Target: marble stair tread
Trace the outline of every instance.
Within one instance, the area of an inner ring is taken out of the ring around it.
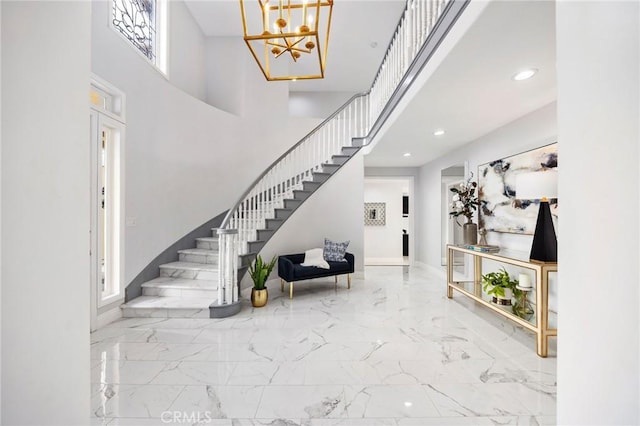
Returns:
[[[159,277],[142,284],[143,289],[152,287],[156,288],[177,289],[215,290],[217,290],[218,286],[217,280],[197,280],[181,278],[165,277]]]
[[[211,249],[195,248],[189,248],[191,249],[186,249],[178,250],[178,253],[184,254],[203,255],[218,255],[218,250]]]
[[[190,262],[186,262],[176,261],[178,262],[173,262],[161,265],[160,266],[161,270],[163,268],[180,269],[184,270],[205,271],[210,271],[214,272],[218,271],[218,265],[212,264],[198,263]]]
[[[150,296],[140,296],[120,306],[123,308],[148,309],[207,309],[216,300],[209,298],[196,298],[174,297]]]

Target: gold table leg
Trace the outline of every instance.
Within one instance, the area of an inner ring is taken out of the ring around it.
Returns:
[[[453,281],[453,251],[449,248],[447,248],[447,297],[452,299],[453,295],[453,289],[451,285]]]

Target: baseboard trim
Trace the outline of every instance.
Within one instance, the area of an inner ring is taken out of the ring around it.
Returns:
[[[122,311],[119,305],[118,306],[105,312],[101,314],[96,317],[95,326],[95,330],[91,330],[92,332],[96,330],[100,329],[111,323],[116,321],[122,318]]]

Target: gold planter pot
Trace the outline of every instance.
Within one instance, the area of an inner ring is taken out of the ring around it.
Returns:
[[[268,292],[266,288],[261,290],[256,290],[258,289],[253,288],[251,294],[251,300],[253,307],[261,307],[265,306],[268,300]]]

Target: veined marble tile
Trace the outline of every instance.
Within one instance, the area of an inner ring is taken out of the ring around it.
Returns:
[[[249,343],[252,339],[257,330],[249,328],[238,329],[216,328],[207,328],[199,331],[193,340],[194,343]]]
[[[295,343],[307,339],[309,335],[309,331],[302,329],[282,329],[256,329],[251,338],[250,342],[254,343],[267,342],[277,342],[280,344]]]
[[[92,406],[93,416],[98,417],[126,417],[145,418],[154,417],[159,419],[162,413],[166,411],[179,394],[183,390],[184,386],[173,386],[169,385],[165,386],[151,385],[103,385],[100,390],[100,395],[94,398]]]
[[[161,318],[122,318],[105,326],[103,329],[114,328],[154,328],[158,327],[158,324],[163,324],[169,320]]]
[[[155,376],[151,382],[153,384],[170,384],[193,385],[222,385],[227,383],[232,372],[235,367],[235,363],[197,362],[199,361],[178,361],[165,364],[165,367]]]
[[[492,417],[441,417],[433,418],[399,419],[397,422],[397,426],[494,426],[498,425],[502,426],[519,425],[524,424],[518,422],[519,418],[516,416],[496,416]]]
[[[304,380],[305,374],[303,362],[280,363],[270,362],[238,362],[229,379],[227,385],[257,385],[290,384],[304,384]]]
[[[535,416],[556,416],[556,394],[557,392],[555,386],[547,386],[543,384],[533,383],[500,383],[498,384],[492,384],[488,386],[490,392],[505,392],[513,398],[519,401],[529,412]]]
[[[297,285],[293,300],[279,290],[279,283],[269,282],[270,297],[266,308],[252,309],[247,288],[242,293],[243,308],[239,314],[225,319],[134,318],[119,320],[91,335],[92,376],[98,381],[117,383],[92,383],[92,414],[107,417],[91,420],[93,425],[165,425],[160,416],[169,408],[180,414],[215,413],[218,417],[208,423],[192,421],[187,424],[211,424],[221,426],[403,426],[512,424],[536,426],[556,423],[556,359],[536,356],[534,335],[461,296],[447,299],[444,279],[415,268],[381,267],[366,270],[366,279],[354,280],[351,291],[344,288],[342,280],[335,291],[332,279]],[[151,380],[148,385],[123,384]],[[555,339],[549,340],[553,351]]]
[[[378,345],[374,343],[359,343],[355,342],[335,343],[327,343],[306,339],[299,342],[279,345],[275,360],[282,361],[286,361],[317,360],[315,361],[359,360],[364,359],[367,355],[376,350]]]
[[[388,417],[402,418],[407,417],[436,417],[440,415],[438,410],[421,385],[373,385],[371,386],[345,386],[345,394],[348,417],[353,418],[363,417],[367,418]]]
[[[102,328],[90,334],[90,340],[92,345],[103,342],[136,342],[145,341],[143,337],[145,334],[145,330],[126,328]]]
[[[308,424],[299,419],[287,419],[279,418],[277,419],[233,419],[233,426],[302,426]]]
[[[397,426],[396,420],[392,418],[376,418],[358,419],[349,418],[345,419],[302,419],[302,426]]]
[[[241,329],[270,330],[278,330],[284,328],[287,318],[283,316],[278,316],[272,315],[266,316],[247,316],[242,317],[238,316],[230,326],[224,328]],[[301,327],[294,327],[295,331]],[[218,328],[220,327],[213,326],[210,328]]]
[[[425,390],[435,404],[441,415],[445,417],[460,416],[480,417],[487,416],[513,416],[531,414],[530,410],[525,407],[521,402],[508,392],[508,384],[462,384],[438,383],[434,384],[424,385]]]
[[[202,418],[200,422],[194,422],[189,421],[198,417],[185,417],[191,415],[191,413],[183,413],[179,412],[175,413],[167,411],[159,418],[93,418],[91,425],[100,426],[155,426],[178,425],[182,424],[187,425],[230,426],[234,426],[231,419],[212,419]]]
[[[375,368],[368,363],[363,361],[310,361],[304,361],[305,368],[304,377],[304,385],[318,385],[341,384],[345,385],[354,384],[380,384],[381,380]]]
[[[144,337],[144,341],[148,342],[163,343],[190,343],[201,333],[201,329],[182,329],[178,328],[174,329],[154,328],[146,330]]]
[[[370,363],[380,377],[380,383],[392,385],[395,384],[418,384],[441,383],[481,383],[480,379],[461,366],[467,361],[445,362],[437,360],[435,361],[425,358],[425,360],[384,360]]]
[[[151,361],[106,360],[105,360],[91,370],[91,382],[103,384],[126,384],[137,385],[148,384],[162,371],[166,368],[167,362]]]
[[[331,385],[325,386],[270,386],[268,392],[264,392],[257,411],[253,417],[257,418],[326,418],[347,417],[343,386]]]
[[[169,411],[174,411],[192,413],[201,413],[201,416],[209,415],[209,417],[217,419],[250,418],[254,417],[263,392],[264,387],[258,386],[218,386],[207,385],[203,386],[187,386],[184,389],[171,405]]]
[[[124,326],[133,328],[144,329],[200,329],[208,327],[220,320],[216,320],[208,318],[125,318],[109,325],[112,327]]]
[[[118,342],[102,341],[91,346],[91,360],[105,360],[109,359],[114,360],[150,360],[149,354],[150,355],[158,345],[158,343],[136,342]]]
[[[153,347],[145,353],[145,358],[149,360],[172,361],[202,361],[211,360],[211,354],[216,351],[218,345],[214,344],[175,343],[155,343]]]
[[[241,362],[250,361],[256,361],[269,362],[277,360],[277,352],[279,348],[279,344],[275,342],[266,342],[252,343],[246,342],[244,343],[225,343],[215,344],[215,349],[208,354],[208,361],[232,362],[237,361]]]

